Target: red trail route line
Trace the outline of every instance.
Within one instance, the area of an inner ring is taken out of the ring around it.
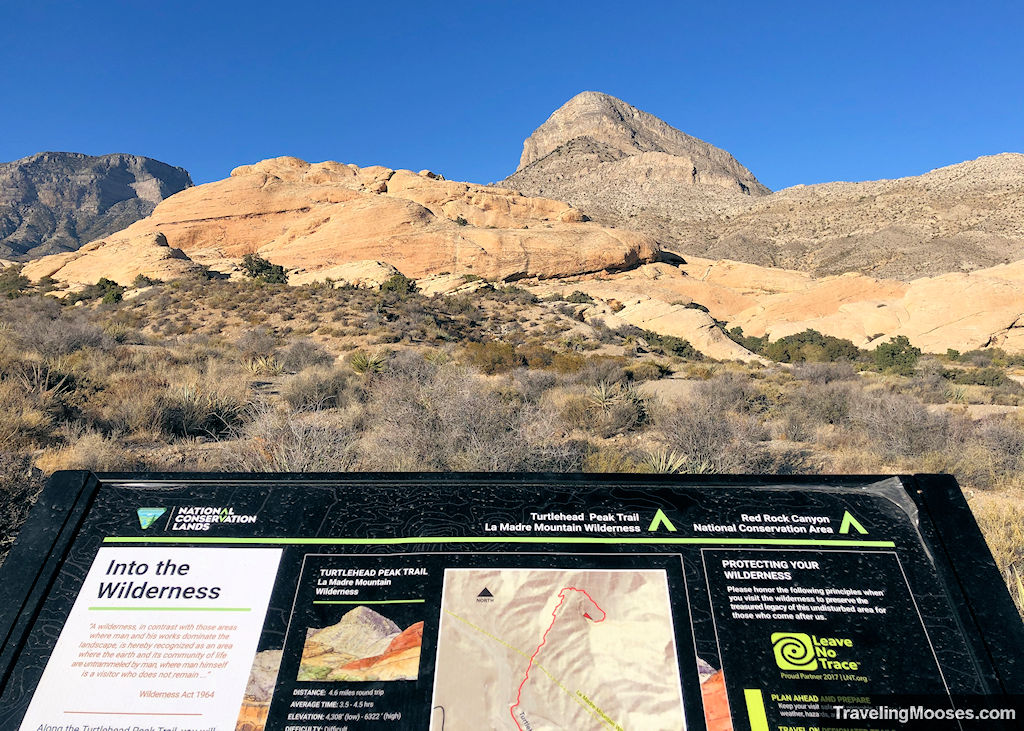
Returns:
[[[584,595],[597,611],[602,615],[597,619],[586,610],[582,616],[596,623],[604,621],[606,617],[606,613],[589,594],[586,590],[573,587],[565,587],[558,592],[559,601],[552,613],[552,621],[544,632],[540,643],[530,658],[524,678],[518,687],[516,701],[510,708],[510,713],[519,731],[525,731],[516,715],[516,709],[521,703],[521,695],[524,687],[529,678],[535,660],[546,643],[547,637],[558,618],[557,613],[565,602],[567,592],[576,592]]]

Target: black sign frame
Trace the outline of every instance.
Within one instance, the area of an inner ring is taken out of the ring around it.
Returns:
[[[584,485],[728,488],[770,487],[795,489],[828,486],[852,491],[895,477],[917,510],[917,530],[931,557],[978,668],[992,695],[1019,696],[1024,694],[1024,625],[958,484],[950,475],[843,475],[839,476],[563,474],[487,473],[267,473],[99,473],[69,471],[55,473],[47,483],[0,572],[0,692],[6,686],[35,621],[59,573],[77,533],[106,483],[129,483],[183,486],[230,485],[234,487],[277,485],[330,485],[355,489],[384,482],[413,490],[426,486],[437,488],[467,484],[506,485],[549,483],[565,486]]]

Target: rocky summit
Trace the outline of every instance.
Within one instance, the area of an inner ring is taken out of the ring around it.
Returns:
[[[726,209],[771,193],[728,152],[689,135],[615,97],[595,92],[584,92],[572,98],[526,139],[517,171],[499,184],[532,195],[542,195],[569,202],[597,221],[649,233],[664,241],[677,242],[674,232],[678,222],[714,218]]]
[[[193,185],[187,171],[150,158],[125,154],[94,156],[65,152],[45,152],[0,165],[0,257],[20,259],[76,250],[82,245],[122,229],[151,213],[159,202]]]
[[[567,102],[526,140],[519,169],[501,184],[531,195],[542,195],[567,201],[598,222],[652,234],[661,243],[692,256],[727,259],[803,271],[823,276],[852,272],[905,280],[987,268],[1024,258],[1024,155],[1009,153],[988,156],[902,179],[801,185],[771,193],[728,153],[685,134],[656,118],[608,95],[586,92]]]

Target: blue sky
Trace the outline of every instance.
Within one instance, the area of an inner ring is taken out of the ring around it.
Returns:
[[[225,177],[232,167],[276,155],[435,170],[452,179],[490,182],[514,171],[525,136],[579,90],[605,91],[661,117],[674,126],[728,150],[773,190],[799,183],[905,176],[998,151],[1024,152],[1024,14],[1019,2],[708,2],[389,2],[226,2],[61,2],[0,0],[0,161],[46,150],[137,153],[186,167],[198,183]]]

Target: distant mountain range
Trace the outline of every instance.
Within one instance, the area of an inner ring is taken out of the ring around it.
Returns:
[[[117,231],[150,214],[161,200],[193,185],[188,171],[150,158],[124,154],[93,156],[69,152],[42,152],[16,161],[0,164],[0,257],[22,259],[75,250],[84,244]]]

